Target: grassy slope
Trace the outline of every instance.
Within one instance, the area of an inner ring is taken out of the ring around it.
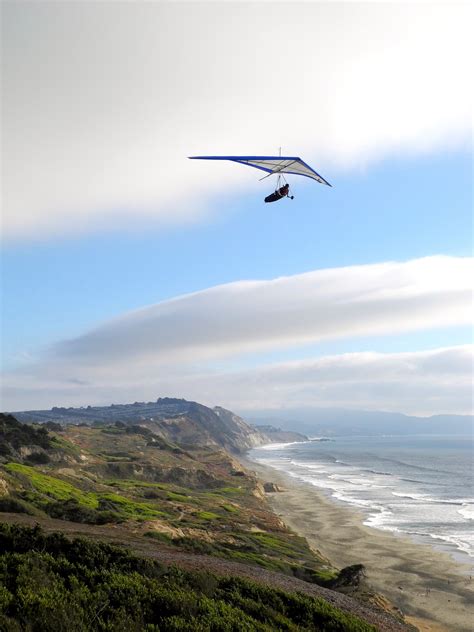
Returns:
[[[173,547],[257,565],[321,583],[337,575],[329,563],[310,550],[305,540],[288,530],[269,509],[255,478],[239,470],[239,466],[224,452],[204,448],[183,450],[162,440],[158,442],[144,430],[142,434],[118,427],[96,428],[70,426],[65,432],[53,433],[49,464],[33,465],[9,461],[0,468],[0,473],[8,489],[8,495],[0,499],[0,507],[8,511],[22,510],[33,515],[63,519],[92,524],[122,523],[142,536]]]
[[[327,587],[338,574],[329,562],[310,549],[306,541],[287,528],[268,507],[261,485],[227,453],[213,449],[176,445],[155,437],[146,429],[112,426],[101,428],[70,426],[63,431],[51,432],[42,447],[42,463],[37,463],[30,451],[37,449],[28,444],[32,435],[15,432],[16,444],[0,453],[0,512],[23,512],[40,521],[48,531],[61,529],[74,533],[70,526],[77,525],[77,531],[94,539],[122,543],[145,555],[160,551],[161,558],[176,560],[178,556],[200,553],[217,559],[206,567],[220,575],[221,563],[239,562],[248,565],[260,575],[273,571]],[[232,627],[215,629],[296,629],[291,622],[280,628],[260,627],[254,622],[247,628]],[[46,565],[48,574],[57,572],[42,559],[27,563]],[[240,573],[240,577],[253,577],[252,573],[243,573],[231,566],[229,572]],[[367,594],[368,601],[377,602],[370,590]],[[271,585],[282,585],[277,581],[267,576]],[[12,513],[4,515],[8,522],[12,523]],[[69,604],[70,595],[62,595]],[[182,629],[198,630],[202,628],[192,627]],[[52,584],[58,581],[51,575]],[[327,627],[322,629],[347,629]]]
[[[0,561],[0,630],[14,632],[25,629],[35,632],[106,630],[114,631],[155,630],[201,632],[214,630],[271,632],[275,630],[301,631],[318,630],[356,632],[374,632],[376,628],[356,617],[341,611],[324,600],[300,594],[290,594],[240,578],[216,576],[208,573],[191,572],[165,567],[156,562],[136,557],[116,547],[79,539],[71,541],[59,534],[45,535],[40,530],[0,524],[0,548],[3,552]]]

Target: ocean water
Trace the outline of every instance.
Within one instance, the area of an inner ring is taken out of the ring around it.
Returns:
[[[404,436],[337,437],[327,441],[316,440],[298,443],[269,445],[252,450],[249,455],[253,460],[283,471],[295,478],[313,485],[337,501],[351,505],[363,513],[365,526],[405,534],[429,543],[450,553],[457,561],[474,564],[474,500],[473,477],[473,437],[412,435]]]

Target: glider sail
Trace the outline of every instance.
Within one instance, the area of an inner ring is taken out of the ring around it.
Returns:
[[[212,160],[226,160],[236,162],[256,168],[266,172],[270,175],[275,174],[288,174],[299,175],[311,178],[322,184],[332,186],[326,180],[299,157],[269,156],[194,156],[189,159]]]

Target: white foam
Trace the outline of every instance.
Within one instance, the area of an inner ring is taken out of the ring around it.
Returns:
[[[430,538],[443,541],[453,546],[467,554],[469,557],[474,558],[474,538],[472,534],[460,533],[451,535],[447,535],[435,534],[429,533]]]
[[[426,502],[430,502],[432,500],[428,495],[419,493],[405,493],[392,491],[391,494],[394,496],[401,498],[405,498],[415,500],[421,500]]]
[[[462,507],[462,508],[458,510],[458,513],[468,520],[474,520],[474,505],[465,503]]]
[[[321,464],[309,463],[292,460],[291,463],[296,466],[303,469],[326,472],[325,466]]]
[[[284,471],[293,478],[313,485],[337,501],[351,505],[363,513],[365,525],[376,529],[415,536],[444,543],[447,550],[456,548],[460,555],[467,554],[474,558],[474,535],[469,533],[470,521],[474,520],[474,498],[443,498],[447,490],[454,495],[457,488],[449,486],[439,479],[427,476],[425,481],[406,478],[406,472],[397,468],[392,472],[379,470],[377,466],[370,469],[371,463],[362,463],[360,457],[356,463],[350,464],[350,458],[333,459],[330,455],[322,455],[319,449],[314,449],[314,457],[310,460],[302,460],[310,455],[306,446],[304,458],[296,449],[288,453],[291,457],[285,457],[283,453],[271,455],[271,451],[281,450],[308,441],[264,445],[267,455],[261,454],[259,461],[276,469]]]
[[[285,449],[289,446],[298,444],[307,443],[306,441],[294,441],[296,442],[277,443],[273,443],[267,444],[260,446],[258,446],[258,449],[270,451],[275,450],[281,450]]]

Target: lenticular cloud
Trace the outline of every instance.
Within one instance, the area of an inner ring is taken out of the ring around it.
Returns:
[[[218,357],[235,356],[249,352],[279,349],[332,339],[372,335],[389,335],[397,333],[469,324],[471,316],[471,292],[472,258],[429,257],[405,262],[397,262],[319,270],[303,274],[269,280],[235,282],[165,301],[118,317],[75,339],[61,342],[50,351],[49,361],[72,362],[77,366],[106,367],[122,362],[133,362],[146,366],[163,363],[192,364]]]

